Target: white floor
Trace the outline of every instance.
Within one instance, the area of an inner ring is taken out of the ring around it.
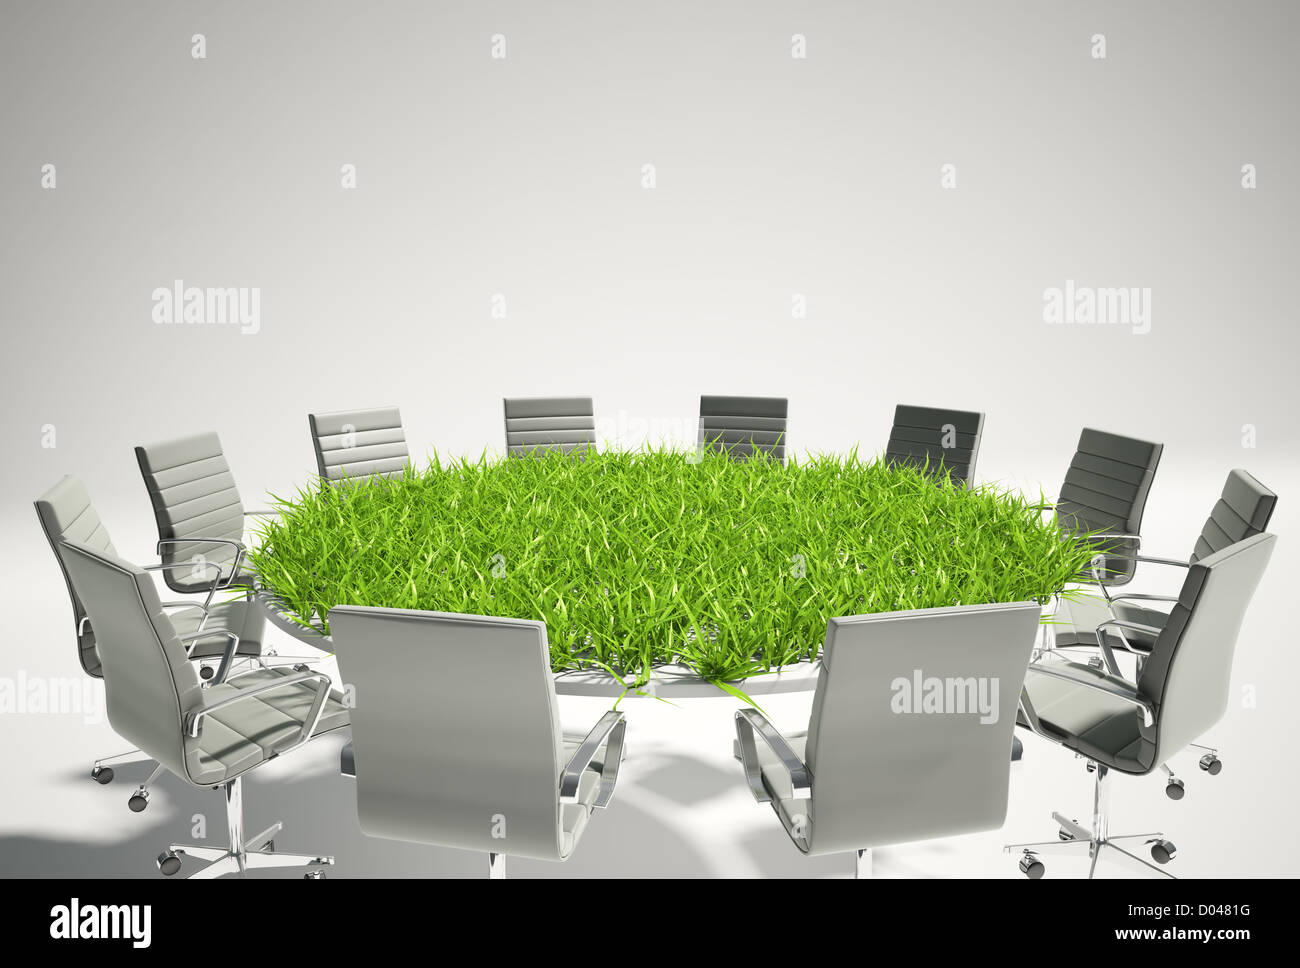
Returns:
[[[511,860],[513,876],[848,877],[853,866],[849,856],[806,858],[793,847],[768,807],[753,802],[731,753],[733,698],[721,697],[668,704],[648,699],[627,700],[629,753],[614,804],[594,818],[573,858],[564,865]],[[1200,772],[1189,754],[1176,764],[1188,785],[1185,800],[1169,801],[1160,776],[1114,778],[1111,827],[1115,833],[1163,830],[1179,849],[1170,870],[1183,876],[1282,875],[1300,871],[1300,848],[1290,833],[1297,787],[1289,766],[1297,714],[1285,686],[1300,673],[1293,643],[1279,634],[1295,572],[1285,537],[1246,622],[1235,670],[1230,711],[1209,739],[1219,745],[1225,766],[1217,778]],[[0,804],[0,875],[158,876],[152,859],[167,843],[193,841],[192,827],[204,819],[212,843],[225,840],[221,797],[165,777],[156,785],[147,812],[129,813],[125,799],[146,772],[142,764],[119,766],[114,783],[100,787],[88,777],[91,759],[125,747],[102,718],[102,689],[91,712],[2,709],[0,748],[6,751]],[[337,734],[259,770],[246,783],[247,827],[251,832],[282,819],[281,850],[333,853],[338,863],[329,876],[483,876],[485,858],[459,851],[418,847],[366,838],[358,831],[353,782],[337,774],[337,754],[344,738]],[[1052,810],[1088,822],[1092,778],[1073,754],[1022,732],[1026,756],[1011,769],[1009,811],[1003,829],[965,837],[880,849],[874,858],[877,875],[1021,877],[1003,843],[1053,838]],[[18,540],[3,551],[5,614],[11,617],[0,652],[0,680],[12,690],[25,677],[80,688],[84,679],[74,657],[71,615],[60,576],[31,515],[5,529]],[[799,728],[807,723],[809,693],[762,700],[780,727]],[[606,706],[606,700],[561,698],[566,726],[590,725]],[[1182,541],[1147,541],[1151,549],[1185,545],[1206,511],[1189,505],[1167,519],[1181,525]],[[1048,857],[1048,877],[1085,874],[1087,860]],[[151,536],[114,534],[121,552],[141,556]],[[303,647],[276,629],[270,639],[282,653],[301,654]],[[1280,507],[1275,532],[1289,518]]]

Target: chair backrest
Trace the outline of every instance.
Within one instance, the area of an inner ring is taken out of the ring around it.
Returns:
[[[319,476],[328,481],[400,475],[411,461],[398,407],[379,408],[307,415]]]
[[[787,440],[788,398],[708,395],[702,395],[700,401],[698,442],[701,447],[728,453],[735,459],[745,459],[758,452],[767,453],[781,461],[785,459]]]
[[[1056,510],[1057,520],[1063,531],[1139,535],[1147,497],[1163,450],[1163,445],[1085,427],[1082,433],[1060,492]],[[1108,584],[1122,584],[1131,578],[1135,563],[1129,557],[1110,557],[1105,564]]]
[[[42,528],[62,572],[72,605],[78,646],[78,657],[84,671],[91,676],[101,677],[101,663],[97,652],[93,625],[89,622],[86,610],[75,589],[64,559],[65,552],[61,545],[64,540],[79,542],[95,550],[116,556],[116,551],[81,479],[73,476],[66,476],[37,499],[35,505]]]
[[[461,614],[337,605],[328,617],[343,682],[355,691],[351,719],[357,778],[358,816],[363,833],[377,837],[552,860],[562,859],[563,842],[559,799],[562,741],[545,628],[542,622]]]
[[[928,468],[928,473],[937,477],[941,475],[954,483],[969,486],[973,481],[984,419],[984,413],[968,411],[897,405],[886,451],[886,460],[892,464],[904,464],[920,468]]]
[[[108,719],[114,731],[182,778],[188,778],[185,762],[184,716],[203,700],[199,680],[170,622],[161,607],[154,583],[146,572],[110,552],[67,539],[61,544],[68,573],[94,625],[105,686]]]
[[[808,853],[830,853],[995,828],[1005,821],[1013,729],[1021,689],[1041,616],[1039,604],[1026,602],[950,607],[833,618],[829,621],[808,733],[806,760],[812,779],[812,822]]]
[[[217,434],[210,432],[137,447],[135,453],[154,510],[159,539],[198,537],[242,541],[244,527],[244,508]],[[214,565],[225,565],[237,552],[229,545],[194,541],[164,547],[162,557],[164,563],[194,560],[197,556]],[[193,582],[184,570],[163,571],[165,582],[177,592],[193,591]]]
[[[1236,468],[1229,473],[1220,497],[1206,521],[1189,558],[1194,562],[1246,538],[1266,530],[1276,505],[1277,495],[1244,470]]]
[[[1227,710],[1234,652],[1244,615],[1274,550],[1276,535],[1261,532],[1211,554],[1190,565],[1176,604],[1143,665],[1137,682],[1139,693],[1156,705],[1155,725],[1142,727],[1143,745],[1137,758],[1150,770],[1204,734],[1219,721]]]
[[[556,450],[566,453],[596,445],[593,399],[589,397],[542,397],[538,398],[504,398],[503,405],[507,452],[512,456],[524,456],[540,452]]]

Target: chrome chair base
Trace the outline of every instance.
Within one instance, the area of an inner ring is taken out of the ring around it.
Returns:
[[[241,874],[250,869],[308,867],[307,879],[320,879],[324,877],[324,868],[334,864],[333,856],[283,853],[275,851],[274,838],[284,827],[279,821],[250,839],[243,837],[242,778],[237,778],[224,784],[230,847],[224,848],[174,843],[160,853],[156,861],[159,870],[168,877],[179,872],[185,857],[206,861],[205,865],[190,875],[187,879],[213,879],[229,874]]]
[[[1054,812],[1052,817],[1060,826],[1062,835],[1053,841],[1007,845],[1004,849],[1008,853],[1019,851],[1023,854],[1020,865],[1022,872],[1034,879],[1042,876],[1046,867],[1037,859],[1039,854],[1083,855],[1091,858],[1088,878],[1094,878],[1099,860],[1104,858],[1140,873],[1153,873],[1170,880],[1176,877],[1156,864],[1146,861],[1121,845],[1137,846],[1144,845],[1160,846],[1168,843],[1160,832],[1096,837],[1092,831]]]
[[[1020,869],[1028,878],[1037,879],[1043,876],[1046,867],[1038,858],[1039,854],[1083,855],[1090,858],[1089,879],[1095,876],[1098,863],[1103,857],[1139,873],[1154,874],[1170,879],[1177,879],[1161,866],[1176,857],[1176,847],[1159,832],[1136,834],[1110,835],[1108,824],[1109,769],[1101,764],[1089,763],[1089,769],[1095,773],[1093,823],[1091,829],[1054,811],[1052,815],[1059,828],[1058,839],[1049,841],[1005,845],[1004,853],[1021,852]],[[1120,844],[1129,846],[1147,846],[1156,863],[1150,863]]]
[[[98,759],[93,762],[90,776],[98,783],[102,785],[110,783],[114,779],[115,771],[109,764],[121,760],[131,761],[156,762],[144,754],[138,748]]]

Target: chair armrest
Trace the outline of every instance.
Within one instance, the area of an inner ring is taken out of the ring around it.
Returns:
[[[1118,683],[1110,679],[1101,678],[1094,673],[1071,666],[1053,668],[1051,663],[1032,663],[1028,668],[1034,672],[1073,683],[1105,694],[1133,705],[1142,711],[1144,726],[1153,726],[1155,719],[1155,709],[1151,702],[1138,694],[1135,685],[1126,682]]]
[[[221,568],[214,563],[203,566],[214,568],[217,576],[212,580],[202,605],[205,613],[205,620],[216,592],[221,586]],[[142,566],[141,570],[146,572],[161,571],[184,568],[194,568],[195,563],[191,561],[182,561]]]
[[[1093,579],[1104,589],[1108,580],[1104,572],[1104,566],[1106,561],[1112,558],[1124,560],[1134,560],[1135,554],[1127,553],[1122,549],[1106,549],[1097,551],[1090,563],[1089,571]],[[1135,549],[1140,548],[1141,542],[1140,535],[1123,533],[1105,533],[1079,536],[1090,542],[1101,540],[1116,540],[1121,541]]]
[[[189,737],[199,737],[204,719],[209,715],[243,701],[269,692],[315,680],[319,682],[315,700],[298,733],[289,744],[276,751],[275,755],[280,755],[301,745],[310,739],[323,712],[332,682],[328,674],[318,671],[303,671],[281,678],[274,682],[268,682],[239,689],[235,694],[214,702],[205,704],[188,714],[185,721],[186,732]]]
[[[1109,557],[1123,558],[1138,562],[1156,564],[1178,567],[1186,569],[1191,567],[1191,562],[1186,560],[1136,554],[1129,555],[1117,553],[1111,553]]]
[[[173,609],[177,610],[188,609],[200,609],[203,613],[197,628],[198,632],[203,630],[210,615],[209,603],[211,595],[209,599],[203,603],[180,601],[169,601],[160,603],[160,607],[165,610]]]
[[[1168,602],[1178,602],[1180,599],[1176,596],[1128,593],[1130,594],[1119,595],[1109,600],[1113,603],[1127,601],[1145,601]]]
[[[246,548],[242,542],[233,539],[196,536],[160,539],[157,543],[156,553],[161,555],[165,546],[186,543],[196,543],[226,545],[235,549],[235,557],[231,563],[230,574],[218,587],[227,588],[233,580],[242,564]],[[221,565],[216,563],[205,563],[205,566],[215,567],[220,580],[221,572]]]
[[[281,512],[274,509],[249,509],[244,512],[245,516],[280,516]]]
[[[811,796],[811,781],[806,766],[783,737],[759,710],[751,707],[736,711],[735,720],[742,763],[751,791],[759,803],[770,802],[771,796],[763,782],[755,741],[756,734],[776,756],[791,778],[792,798],[803,799]]]
[[[1156,638],[1162,631],[1155,627],[1124,620],[1112,619],[1098,625],[1096,629],[1099,644],[1109,669],[1115,675],[1121,675],[1112,647],[1108,628],[1116,630],[1120,647],[1129,652],[1140,657],[1148,657],[1151,653],[1152,649],[1131,643],[1123,633],[1124,629],[1141,632]]]
[[[241,638],[233,631],[222,629],[201,630],[178,637],[182,643],[193,643],[202,638],[216,636],[224,636],[228,641],[217,671],[209,685],[224,683],[232,665]],[[187,658],[191,655],[193,648],[192,644],[187,648]]]
[[[560,803],[577,803],[581,777],[602,745],[608,741],[601,776],[600,787],[594,804],[595,808],[603,809],[608,805],[613,795],[622,759],[622,749],[626,726],[625,713],[615,710],[611,710],[605,713],[584,739],[565,766],[560,783]]]
[[[176,609],[197,608],[205,612],[205,617],[209,609],[202,603],[178,600],[173,601],[168,601],[160,602],[160,606],[164,609]]]
[[[203,631],[205,625],[207,625],[209,616],[208,605],[212,603],[212,591],[217,591],[214,589],[208,592],[208,598],[204,600],[203,605],[196,602],[160,602],[163,612],[170,608],[180,609],[183,608],[198,608],[203,614],[199,621],[199,627],[194,631]]]

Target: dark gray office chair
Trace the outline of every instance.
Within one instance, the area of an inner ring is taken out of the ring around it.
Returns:
[[[342,678],[355,689],[352,713],[353,757],[360,827],[369,836],[486,852],[490,877],[504,877],[506,855],[563,862],[574,849],[593,811],[609,805],[617,780],[626,725],[623,712],[608,711],[583,739],[566,739],[561,729],[544,623],[538,621],[339,605],[330,611],[329,622]]]
[[[700,399],[698,444],[701,449],[727,453],[736,460],[746,459],[756,453],[764,453],[784,463],[787,443],[788,398],[704,395]]]
[[[740,757],[751,791],[759,802],[770,802],[791,840],[805,855],[854,852],[858,877],[870,874],[872,847],[1000,828],[1007,808],[1010,762],[1008,757],[1019,695],[1041,615],[1039,604],[1027,603],[976,605],[833,618],[829,621],[808,731],[781,735],[757,708],[741,709],[735,716]]]
[[[1135,561],[1186,569],[1200,560],[1237,542],[1266,530],[1276,506],[1278,496],[1245,470],[1235,469],[1229,473],[1221,493],[1195,542],[1187,560],[1183,560],[1137,554]],[[1168,613],[1140,603],[1149,602],[1175,603],[1178,597],[1149,594],[1125,593],[1115,596],[1103,585],[1102,592],[1112,617],[1151,627],[1162,628],[1168,618]],[[1149,649],[1154,645],[1154,638],[1140,631],[1130,630],[1127,638]]]
[[[256,576],[246,567],[244,537],[246,516],[273,512],[245,510],[217,434],[211,432],[137,447],[135,453],[154,510],[159,538],[158,551],[164,564],[193,563],[195,567],[189,573],[178,567],[164,571],[164,579],[170,589],[183,594],[206,590],[209,565],[220,570],[220,588],[252,588]]]
[[[78,541],[109,555],[116,555],[111,539],[92,503],[83,482],[78,477],[66,476],[35,501],[38,518],[63,575],[73,610],[79,662],[88,676],[103,678],[94,628],[72,582],[60,545],[63,540]],[[253,658],[260,656],[265,619],[261,610],[246,602],[213,603],[212,598],[217,586],[215,569],[210,569],[211,577],[207,600],[163,602],[162,607],[168,611],[179,634],[186,635],[205,629],[230,630],[239,635],[238,657]],[[101,784],[111,782],[115,772],[108,763],[136,756],[138,749],[95,760],[90,775]],[[224,653],[224,643],[211,638],[194,642],[189,658],[200,660],[215,658]],[[147,807],[151,777],[135,790],[127,804],[137,813]],[[152,571],[191,566],[188,562],[181,565],[158,565],[144,570]],[[212,668],[205,664],[203,668],[206,676],[212,675]]]
[[[1236,542],[1266,531],[1277,502],[1277,495],[1246,471],[1234,468],[1228,475],[1220,495],[1195,542],[1187,560],[1137,554],[1135,560],[1157,565],[1187,568],[1203,558]],[[1097,641],[1096,628],[1112,619],[1119,619],[1136,626],[1161,629],[1168,619],[1168,613],[1153,607],[1153,603],[1175,603],[1178,597],[1127,592],[1115,596],[1104,584],[1098,583],[1103,596],[1078,597],[1065,603],[1069,619]],[[1189,748],[1201,751],[1199,768],[1215,776],[1223,769],[1217,748],[1188,743]],[[1184,783],[1165,763],[1160,768],[1167,774],[1166,793],[1172,799],[1182,799],[1185,792]],[[1135,627],[1126,631],[1127,639],[1148,650],[1154,646],[1154,637]],[[1057,641],[1087,646],[1088,641],[1071,629],[1058,633]]]
[[[593,399],[589,397],[546,397],[542,398],[504,398],[503,403],[506,445],[509,456],[522,456],[557,450],[566,454],[596,446]]]
[[[184,781],[198,787],[220,787],[225,794],[229,847],[172,844],[157,857],[158,868],[167,875],[179,872],[185,855],[209,862],[193,877],[210,878],[251,868],[308,867],[313,877],[334,860],[327,856],[277,853],[273,841],[283,825],[277,823],[251,839],[245,836],[242,803],[242,775],[328,731],[348,725],[348,715],[339,694],[331,691],[326,673],[286,668],[261,668],[235,676],[229,675],[240,640],[235,632],[209,629],[181,638],[162,608],[153,583],[143,569],[81,542],[62,541],[63,560],[94,627],[105,685],[109,722],[115,731]],[[212,685],[202,688],[186,653],[185,642],[215,637],[227,642],[218,673]]]
[[[913,406],[897,405],[885,455],[889,464],[917,467],[936,477],[942,477],[956,484],[968,487],[973,483],[984,418],[984,413]]]
[[[332,482],[347,479],[400,476],[411,461],[398,407],[380,408],[307,415],[319,477]]]
[[[1094,573],[1104,585],[1117,586],[1127,583],[1134,573],[1136,555],[1140,547],[1140,529],[1148,495],[1164,446],[1085,427],[1064,480],[1056,507],[1057,522],[1064,533],[1092,532],[1095,538],[1110,539],[1103,544],[1104,560],[1094,563]]]
[[[1232,661],[1243,617],[1275,547],[1276,536],[1263,532],[1216,551],[1190,565],[1179,597],[1162,628],[1156,629],[1114,618],[1099,629],[1107,646],[1107,669],[1051,658],[1031,664],[1021,696],[1020,724],[1086,758],[1095,778],[1092,827],[1085,827],[1059,813],[1052,814],[1059,827],[1059,839],[1047,842],[1008,845],[1007,850],[1021,852],[1020,869],[1030,878],[1041,877],[1045,868],[1038,855],[1050,853],[1081,854],[1091,858],[1090,877],[1102,855],[1136,870],[1172,876],[1124,847],[1143,844],[1158,864],[1168,863],[1177,851],[1161,832],[1131,835],[1111,835],[1107,808],[1110,771],[1146,776],[1221,720],[1228,705]],[[1113,661],[1113,649],[1125,649],[1144,658],[1135,682],[1124,679]],[[1149,650],[1127,638],[1131,631],[1154,637]]]

